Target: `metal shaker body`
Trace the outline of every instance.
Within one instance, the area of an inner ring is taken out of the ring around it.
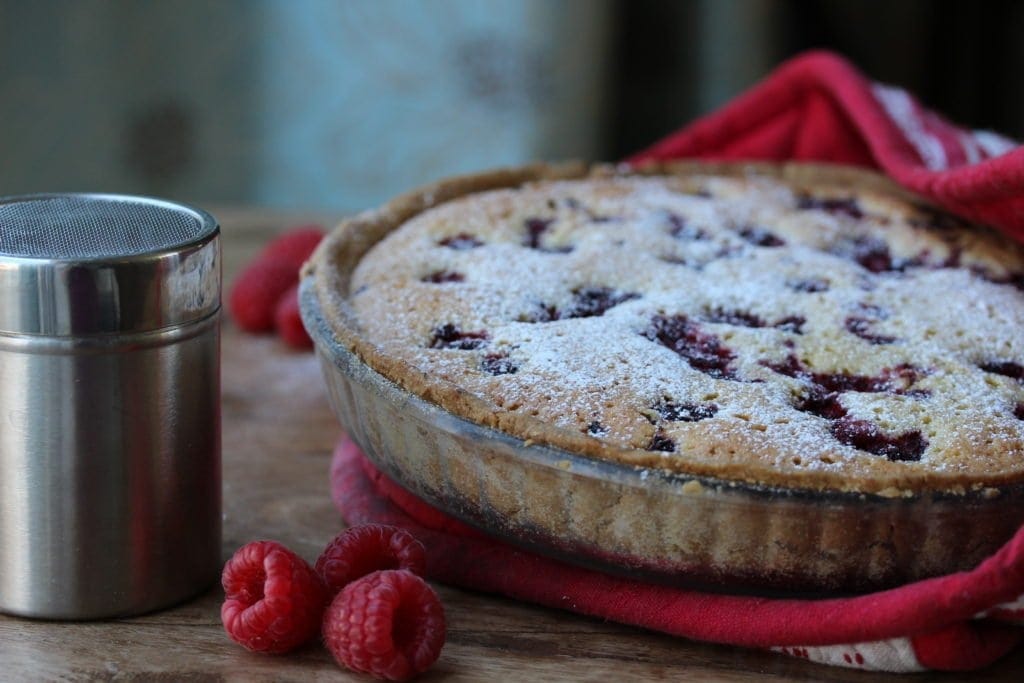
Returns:
[[[221,511],[219,377],[220,260],[218,228],[211,216],[191,208],[143,198],[95,195],[25,197],[0,201],[0,611],[42,618],[85,619],[140,613],[179,602],[210,586],[219,573]],[[56,224],[57,234],[31,242],[24,231],[40,229],[25,218]]]

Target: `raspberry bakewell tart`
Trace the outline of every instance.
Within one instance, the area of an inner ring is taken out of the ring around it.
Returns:
[[[449,179],[347,221],[323,242],[303,273],[302,314],[321,356],[333,406],[344,426],[376,465],[425,500],[500,537],[568,560],[689,585],[810,592],[865,590],[972,567],[1010,537],[1024,519],[1024,247],[934,208],[866,171],[819,165],[666,165],[635,170],[567,164],[534,166]]]

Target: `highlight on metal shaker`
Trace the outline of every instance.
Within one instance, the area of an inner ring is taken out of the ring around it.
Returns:
[[[94,194],[54,194],[0,198],[0,444],[0,611],[24,616],[63,619],[90,619],[147,612],[179,602],[210,586],[219,574],[221,523],[219,334],[221,276],[219,227],[211,215],[188,206],[152,198]]]

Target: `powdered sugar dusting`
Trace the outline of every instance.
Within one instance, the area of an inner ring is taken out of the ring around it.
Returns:
[[[373,248],[354,272],[352,301],[367,336],[387,352],[485,399],[497,410],[531,415],[562,428],[671,459],[714,456],[719,435],[772,448],[753,448],[780,471],[843,470],[856,463],[890,461],[892,467],[964,470],[978,462],[1016,472],[1024,458],[1024,421],[1014,413],[1024,401],[1024,380],[991,371],[993,364],[1024,363],[1024,252],[987,231],[951,226],[933,211],[885,197],[838,188],[794,188],[767,178],[618,178],[540,183],[458,199],[418,215]],[[432,344],[440,329],[474,342]],[[810,395],[830,410],[803,409]],[[668,402],[689,408],[673,412],[657,411]]]

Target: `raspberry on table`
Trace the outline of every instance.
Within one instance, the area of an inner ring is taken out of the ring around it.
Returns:
[[[234,282],[228,301],[229,309],[233,318],[239,327],[248,332],[266,332],[274,329],[275,313],[278,302],[285,293],[298,282],[298,269],[286,260],[269,257],[258,259],[247,266]]]
[[[298,294],[299,287],[297,283],[281,296],[276,307],[274,319],[275,327],[279,337],[288,345],[294,348],[303,349],[313,348],[313,343],[302,322]]]
[[[439,657],[446,635],[445,614],[439,598],[430,586],[418,576],[406,570],[384,570],[367,575],[347,585],[334,599],[324,614],[322,628],[323,641],[340,665],[384,679],[399,681],[406,680],[428,669]]]
[[[425,572],[426,558],[424,546],[409,533],[396,527],[378,524],[365,524],[346,529],[332,540],[316,562],[315,569],[324,581],[330,595],[334,595],[350,583],[377,570],[402,569],[421,575]]]
[[[249,332],[269,332],[275,328],[278,311],[282,299],[299,280],[299,270],[325,235],[321,227],[309,225],[293,228],[270,241],[255,259],[247,265],[234,282],[229,298],[229,309],[238,326]],[[285,341],[292,344],[293,339],[285,336]],[[299,344],[307,348],[312,344]]]
[[[318,225],[301,225],[289,229],[269,242],[262,251],[260,258],[273,258],[289,262],[297,272],[313,252],[325,235],[323,228]]]
[[[226,595],[221,610],[222,622],[230,638],[249,650],[273,654],[285,653],[298,647],[317,635],[328,595],[320,577],[302,558],[275,541],[260,541],[247,544],[238,550],[225,566],[222,575],[222,584]]]

